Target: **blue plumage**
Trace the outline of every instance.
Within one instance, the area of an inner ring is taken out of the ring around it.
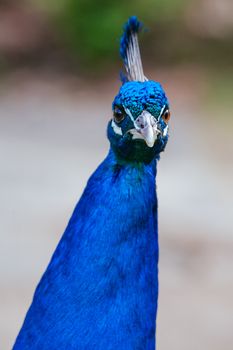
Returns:
[[[119,106],[124,109],[121,113],[125,114],[125,109],[130,111],[131,118],[127,115],[121,122],[116,125],[121,128],[123,135],[116,135],[112,126],[112,122],[109,122],[108,129],[108,135],[112,147],[118,157],[118,161],[122,163],[125,159],[128,161],[142,161],[147,163],[156,158],[158,159],[160,154],[164,149],[168,140],[168,134],[159,136],[153,146],[154,147],[148,148],[144,141],[139,140],[136,142],[132,142],[132,135],[128,132],[136,126],[134,124],[140,114],[146,109],[158,122],[157,126],[161,131],[165,130],[168,126],[162,116],[161,111],[169,110],[169,103],[164,91],[160,83],[152,81],[146,81],[142,82],[134,81],[124,83],[112,104],[113,112],[116,106]]]
[[[129,18],[124,27],[124,32],[121,38],[120,45],[120,55],[124,62],[127,60],[127,52],[128,46],[132,33],[136,33],[137,34],[142,30],[143,26],[143,24],[138,20],[136,16],[133,16]]]
[[[130,81],[123,85],[113,102],[113,118],[108,125],[108,136],[110,143],[110,151],[106,158],[90,178],[51,260],[37,288],[32,302],[14,346],[13,350],[55,350],[59,349],[98,350],[140,350],[155,350],[155,330],[158,292],[158,241],[157,218],[157,200],[155,188],[156,166],[160,152],[164,150],[167,140],[169,112],[168,101],[160,84],[152,81]]]
[[[126,71],[127,75],[125,76],[121,73],[121,79],[123,83],[127,81],[144,81],[145,79],[143,71],[139,47],[137,34],[142,30],[143,26],[141,22],[139,22],[136,16],[131,16],[128,20],[124,27],[124,31],[121,38],[120,47],[120,54],[125,66]]]

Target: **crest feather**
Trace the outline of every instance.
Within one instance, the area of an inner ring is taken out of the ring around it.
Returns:
[[[124,27],[124,32],[121,38],[120,47],[120,54],[124,62],[125,67],[128,81],[140,81],[142,82],[147,80],[145,76],[144,76],[141,58],[139,46],[138,41],[138,33],[142,30],[143,26],[141,22],[139,22],[136,16],[131,16],[128,20]]]

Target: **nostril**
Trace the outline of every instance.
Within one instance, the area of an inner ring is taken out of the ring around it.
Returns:
[[[140,124],[140,128],[143,129],[144,127],[144,125],[142,124]]]

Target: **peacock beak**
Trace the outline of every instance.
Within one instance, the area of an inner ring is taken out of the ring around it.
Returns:
[[[148,111],[144,110],[141,114],[135,121],[134,123],[135,127],[136,130],[145,141],[148,147],[153,147],[159,133],[161,133],[157,126],[157,122],[156,120]]]

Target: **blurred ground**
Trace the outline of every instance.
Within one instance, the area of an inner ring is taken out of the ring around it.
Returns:
[[[209,350],[232,350],[233,336],[232,328],[233,320],[233,290],[232,181],[232,153],[233,149],[231,112],[233,104],[225,91],[216,90],[210,75],[199,68],[182,66],[182,70],[170,69],[147,72],[149,77],[162,82],[170,98],[172,114],[170,138],[166,151],[161,158],[158,171],[158,182],[160,221],[160,292],[158,322],[158,350]],[[1,285],[0,308],[0,349],[6,350],[11,348],[31,300],[34,289],[50,258],[90,174],[104,157],[108,149],[105,131],[107,122],[111,116],[111,102],[119,86],[116,75],[109,73],[113,79],[92,83],[67,75],[52,74],[48,72],[20,70],[5,77],[0,86],[0,203],[1,219],[0,242],[0,277]]]

